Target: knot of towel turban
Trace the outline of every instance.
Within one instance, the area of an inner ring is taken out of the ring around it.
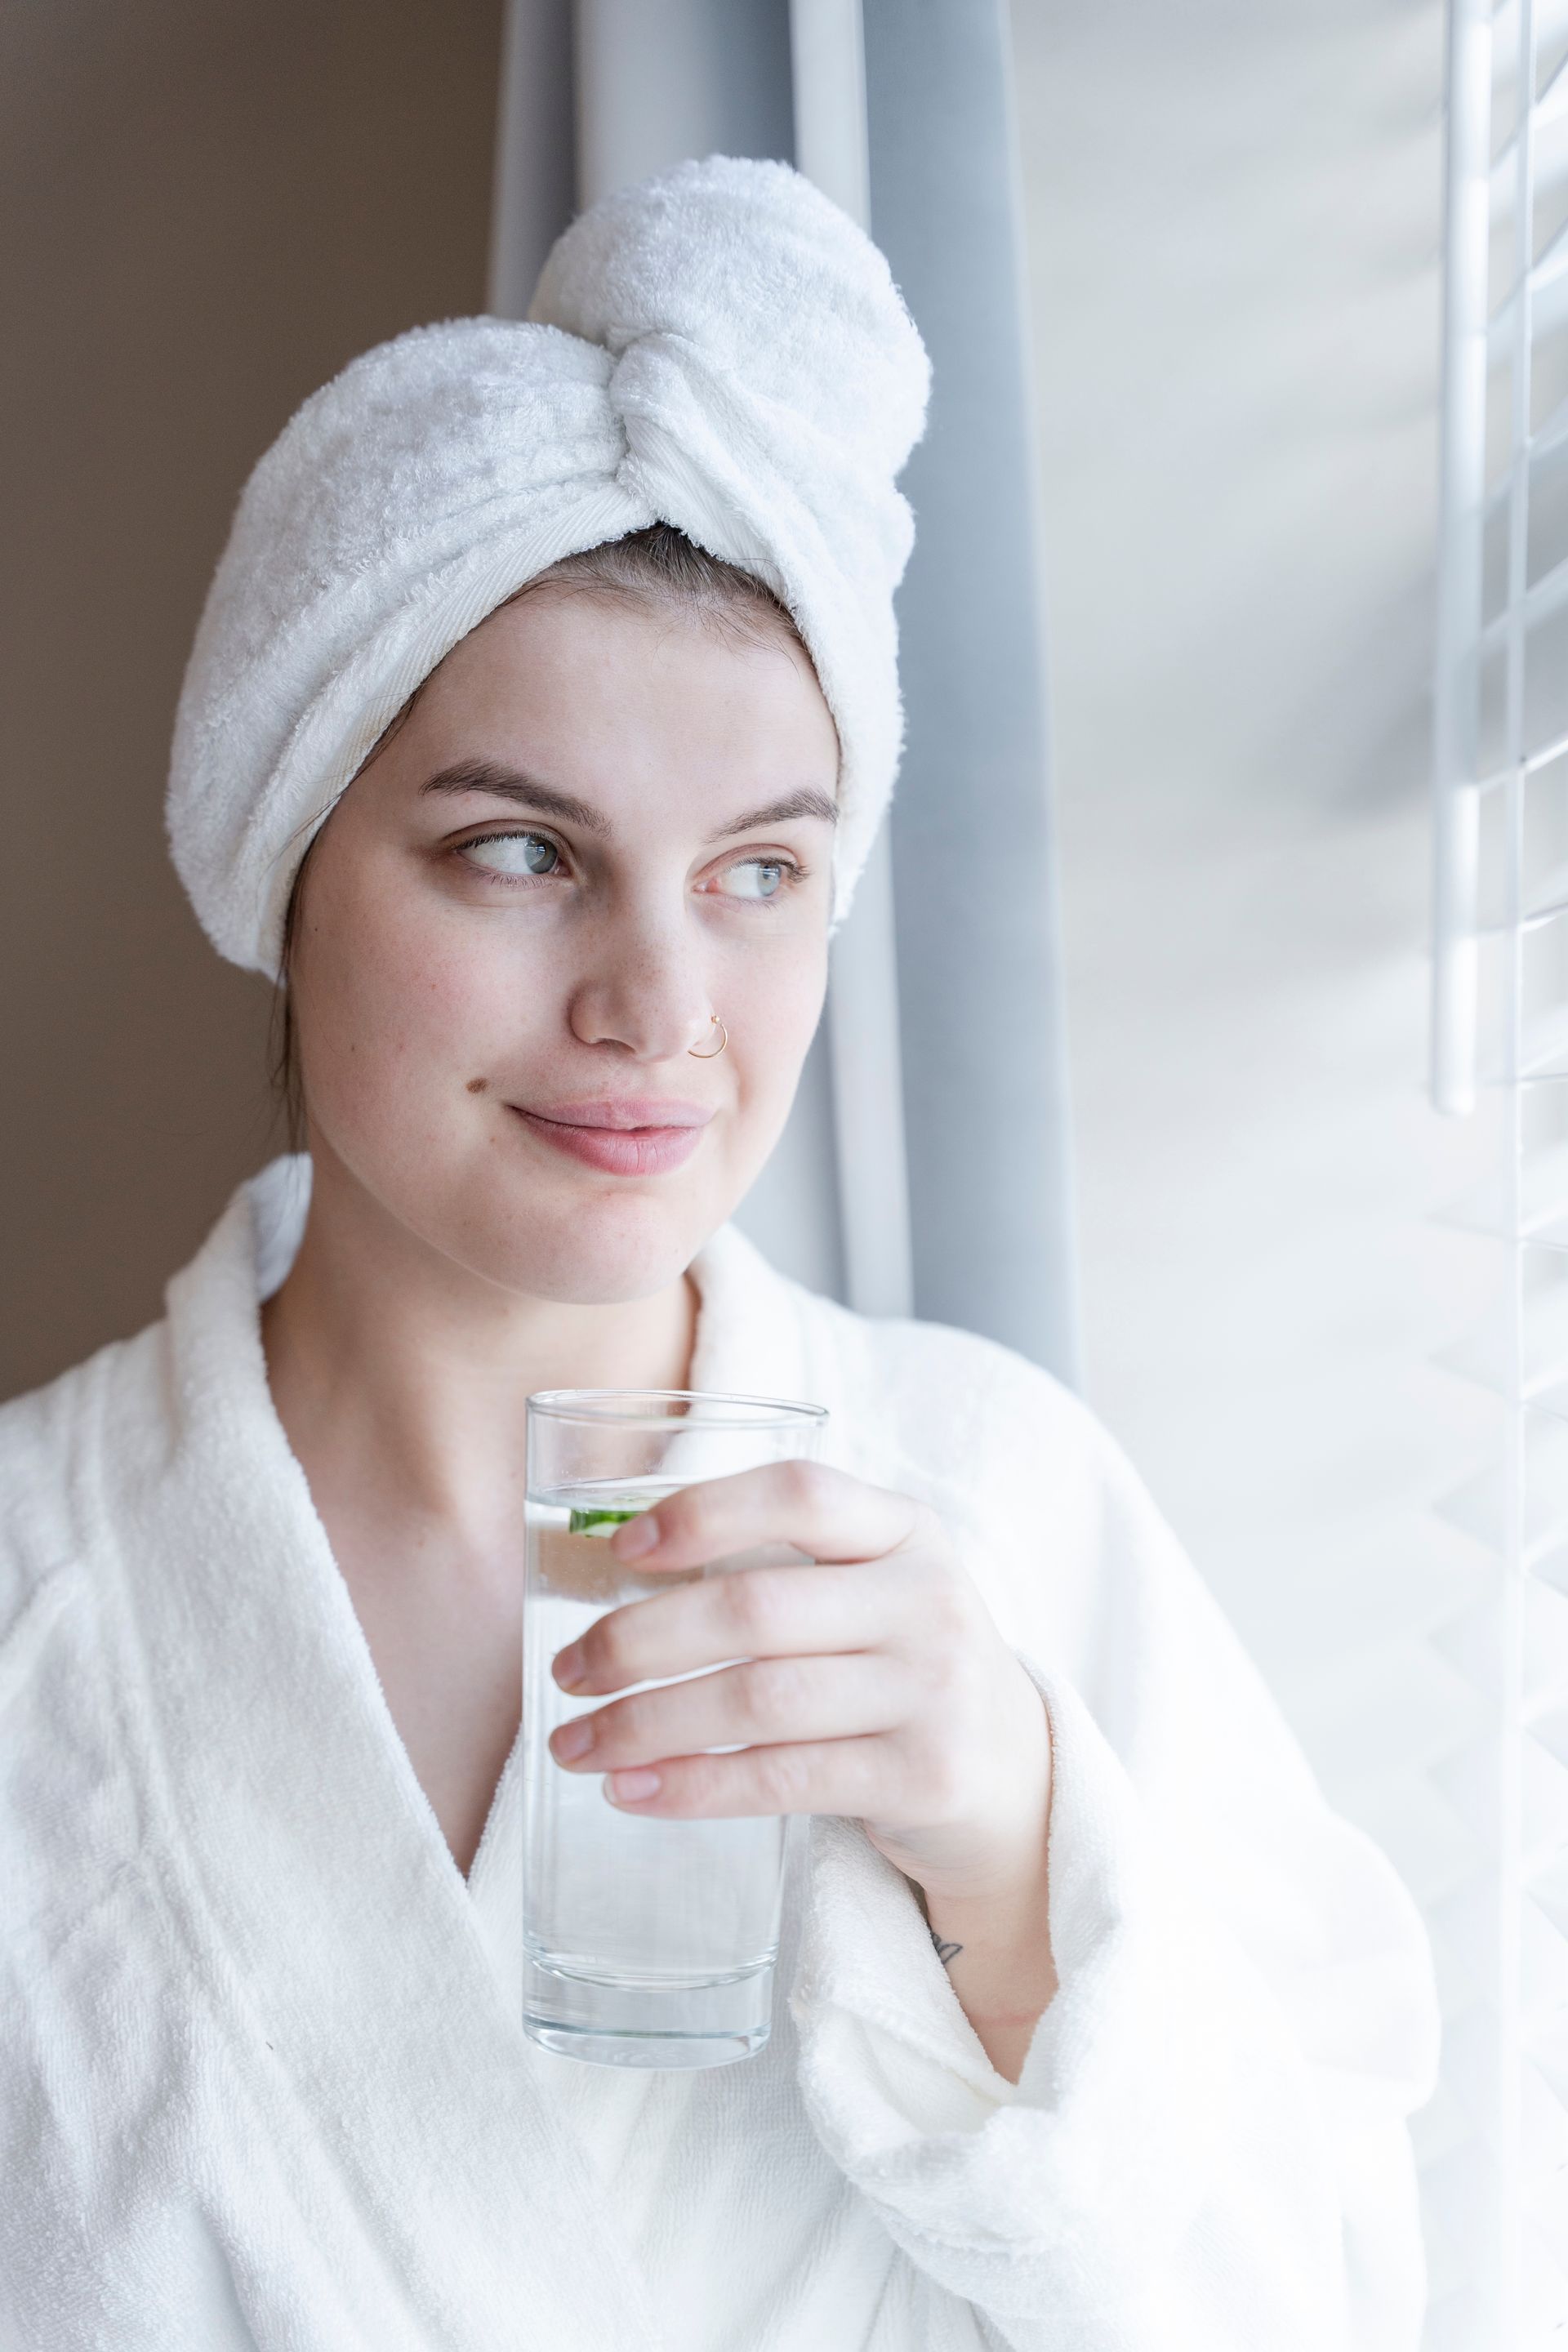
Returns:
[[[414,330],[357,359],[294,415],[247,485],[200,623],[177,714],[167,806],[173,856],[204,927],[222,954],[277,977],[289,892],[310,842],[394,716],[450,648],[510,595],[561,558],[663,520],[764,581],[794,614],[833,713],[842,747],[835,912],[842,915],[892,787],[901,731],[892,597],[912,543],[912,519],[894,480],[924,424],[927,357],[879,252],[843,214],[787,165],[711,157],[605,199],[568,228],[547,259],[526,323],[477,318]]]

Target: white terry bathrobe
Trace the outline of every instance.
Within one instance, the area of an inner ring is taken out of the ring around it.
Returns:
[[[507,1766],[469,1881],[455,1866],[390,1717],[344,1584],[268,1398],[257,1309],[298,1244],[306,1163],[280,1161],[240,1192],[195,1260],[170,1284],[167,1319],[0,1412],[0,2336],[16,2352],[1414,2352],[1422,2279],[1405,2116],[1429,2086],[1435,2012],[1422,1933],[1401,1885],[1365,1839],[1331,1815],[1257,1675],[1114,1447],[1083,1408],[1036,1369],[984,1340],[931,1326],[868,1322],[781,1279],[729,1228],[702,1252],[696,1385],[824,1402],[843,1467],[932,1503],[1047,1701],[1056,1744],[1050,1923],[1061,1982],[1015,2088],[992,2069],[932,1950],[910,1887],[847,1821],[795,1825],[773,2039],[754,2059],[702,2074],[616,2074],[537,2051],[520,2029],[518,1758]]]

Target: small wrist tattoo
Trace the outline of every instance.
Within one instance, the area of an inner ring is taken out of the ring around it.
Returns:
[[[964,1948],[960,1943],[942,1940],[933,1927],[929,1930],[933,1947],[939,1958],[945,1968]]]

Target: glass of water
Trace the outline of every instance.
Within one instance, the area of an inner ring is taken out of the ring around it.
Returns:
[[[555,1391],[533,1395],[528,1404],[527,1576],[523,1633],[524,1846],[523,1850],[524,2031],[544,2047],[593,2063],[629,2067],[694,2068],[748,2057],[768,2040],[784,1871],[785,1821],[780,1817],[666,1821],[623,1813],[605,1799],[602,1775],[563,1770],[547,1747],[555,1727],[626,1694],[575,1696],[560,1689],[550,1670],[556,1654],[605,1613],[685,1581],[805,1558],[788,1545],[761,1548],[683,1571],[641,1573],[617,1560],[607,1543],[620,1523],[684,1486],[782,1460],[817,1456],[826,1409],[773,1400],[675,1391]]]

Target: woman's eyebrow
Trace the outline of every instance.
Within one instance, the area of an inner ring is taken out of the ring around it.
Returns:
[[[600,835],[607,835],[612,828],[604,815],[586,803],[530,777],[524,772],[487,761],[462,761],[439,771],[422,785],[421,793],[456,794],[477,793],[489,794]]]
[[[816,818],[831,824],[837,824],[838,813],[836,802],[816,788],[804,788],[749,813],[718,829],[712,838],[722,838],[763,826],[803,817]]]

